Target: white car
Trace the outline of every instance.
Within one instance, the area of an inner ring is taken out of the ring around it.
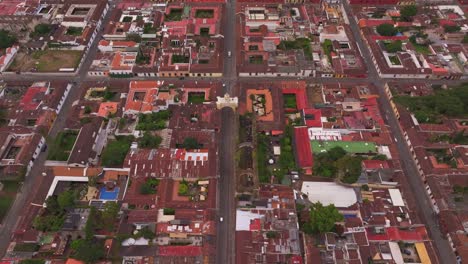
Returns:
[[[220,217],[219,220],[221,222],[223,222],[223,217]]]
[[[228,57],[231,57],[231,51],[228,51]]]

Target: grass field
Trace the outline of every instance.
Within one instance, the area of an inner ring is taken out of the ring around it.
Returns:
[[[3,187],[2,191],[5,192],[12,193],[16,193],[19,188],[20,184],[20,182],[15,180],[9,180],[7,181],[2,181]]]
[[[70,153],[73,147],[75,142],[78,135],[78,131],[65,131],[59,133],[50,146],[48,155],[48,159],[51,160],[63,161],[67,161]]]
[[[205,95],[202,91],[201,93],[191,92],[192,93],[188,93],[188,103],[196,104],[200,104],[204,102],[205,100]]]
[[[14,196],[10,195],[1,195],[0,193],[0,222],[1,222],[8,212],[9,209],[14,200]]]
[[[335,147],[340,147],[342,148],[346,151],[350,153],[363,153],[376,152],[376,146],[374,143],[370,142],[360,142],[338,141],[322,141],[312,140],[311,143],[312,152],[315,153],[319,153],[327,151]]]
[[[8,71],[35,72],[58,72],[60,68],[76,68],[78,65],[82,56],[82,51],[62,50],[47,50],[43,51],[36,51],[30,54],[21,53],[17,55],[14,61],[10,67]]]
[[[283,94],[284,102],[284,107],[287,108],[297,108],[296,95],[294,94]]]

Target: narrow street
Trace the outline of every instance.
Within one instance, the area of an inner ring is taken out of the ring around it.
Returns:
[[[365,61],[368,66],[369,75],[368,82],[374,84],[378,88],[379,96],[379,101],[381,109],[389,113],[386,121],[389,126],[391,133],[394,137],[400,157],[403,171],[413,193],[406,193],[406,195],[414,195],[420,217],[427,228],[437,250],[441,263],[456,263],[455,256],[449,243],[439,230],[433,210],[423,182],[401,131],[399,122],[393,112],[390,103],[389,99],[386,95],[384,89],[385,81],[381,79],[377,72],[371,59],[370,50],[364,43],[360,35],[360,31],[356,21],[352,15],[352,11],[350,6],[347,1],[343,1],[343,5],[349,19],[351,29]],[[432,81],[431,83],[436,83]]]
[[[231,108],[225,108],[221,110],[221,134],[219,141],[219,176],[217,195],[218,195],[218,218],[216,259],[216,263],[230,264],[235,262],[235,224],[236,218],[235,211],[236,207],[235,202],[235,165],[236,140],[238,131],[236,119],[237,115]],[[237,96],[234,92],[237,84],[236,61],[236,19],[235,8],[236,4],[234,0],[230,1],[226,2],[226,10],[224,32],[224,56],[223,93],[227,93],[232,96]],[[231,52],[231,56],[227,55]],[[220,221],[221,217],[224,220]]]
[[[0,256],[4,255],[8,247],[12,235],[19,223],[27,213],[28,208],[35,197],[41,182],[44,180],[42,174],[45,170],[44,166],[48,153],[48,149],[44,152],[41,152],[34,163],[30,173],[24,182],[20,192],[17,196],[17,198],[11,207],[0,228]],[[86,79],[88,70],[97,51],[97,47],[98,43],[101,38],[101,31],[99,30],[90,48],[90,52],[88,52],[80,69],[75,77],[59,78],[41,75],[34,76],[34,80],[40,81],[49,80],[73,80],[73,85],[64,104],[51,129],[48,136],[53,139],[58,132],[62,131],[65,127],[68,114],[74,101],[79,99],[81,95],[81,84]],[[112,10],[112,3],[105,17],[103,18],[102,25],[106,24],[110,18],[110,14]],[[21,75],[14,75],[17,79],[24,81]]]

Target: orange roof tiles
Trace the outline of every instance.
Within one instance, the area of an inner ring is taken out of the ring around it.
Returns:
[[[145,112],[149,112],[153,110],[153,102],[155,101],[158,91],[159,84],[155,81],[132,81],[130,84],[129,94],[128,94],[126,103],[125,107],[125,111]],[[134,96],[140,93],[140,97],[136,97]]]
[[[110,113],[111,114],[115,114],[117,112],[118,104],[117,102],[104,102],[100,104],[98,112],[98,116],[104,117],[108,117]]]
[[[66,264],[84,264],[84,262],[74,259],[70,258],[66,261]]]

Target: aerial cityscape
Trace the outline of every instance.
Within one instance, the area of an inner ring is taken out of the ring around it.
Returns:
[[[83,264],[87,263],[160,264],[468,264],[468,0],[182,0],[166,1],[132,0],[0,0],[0,264]]]

